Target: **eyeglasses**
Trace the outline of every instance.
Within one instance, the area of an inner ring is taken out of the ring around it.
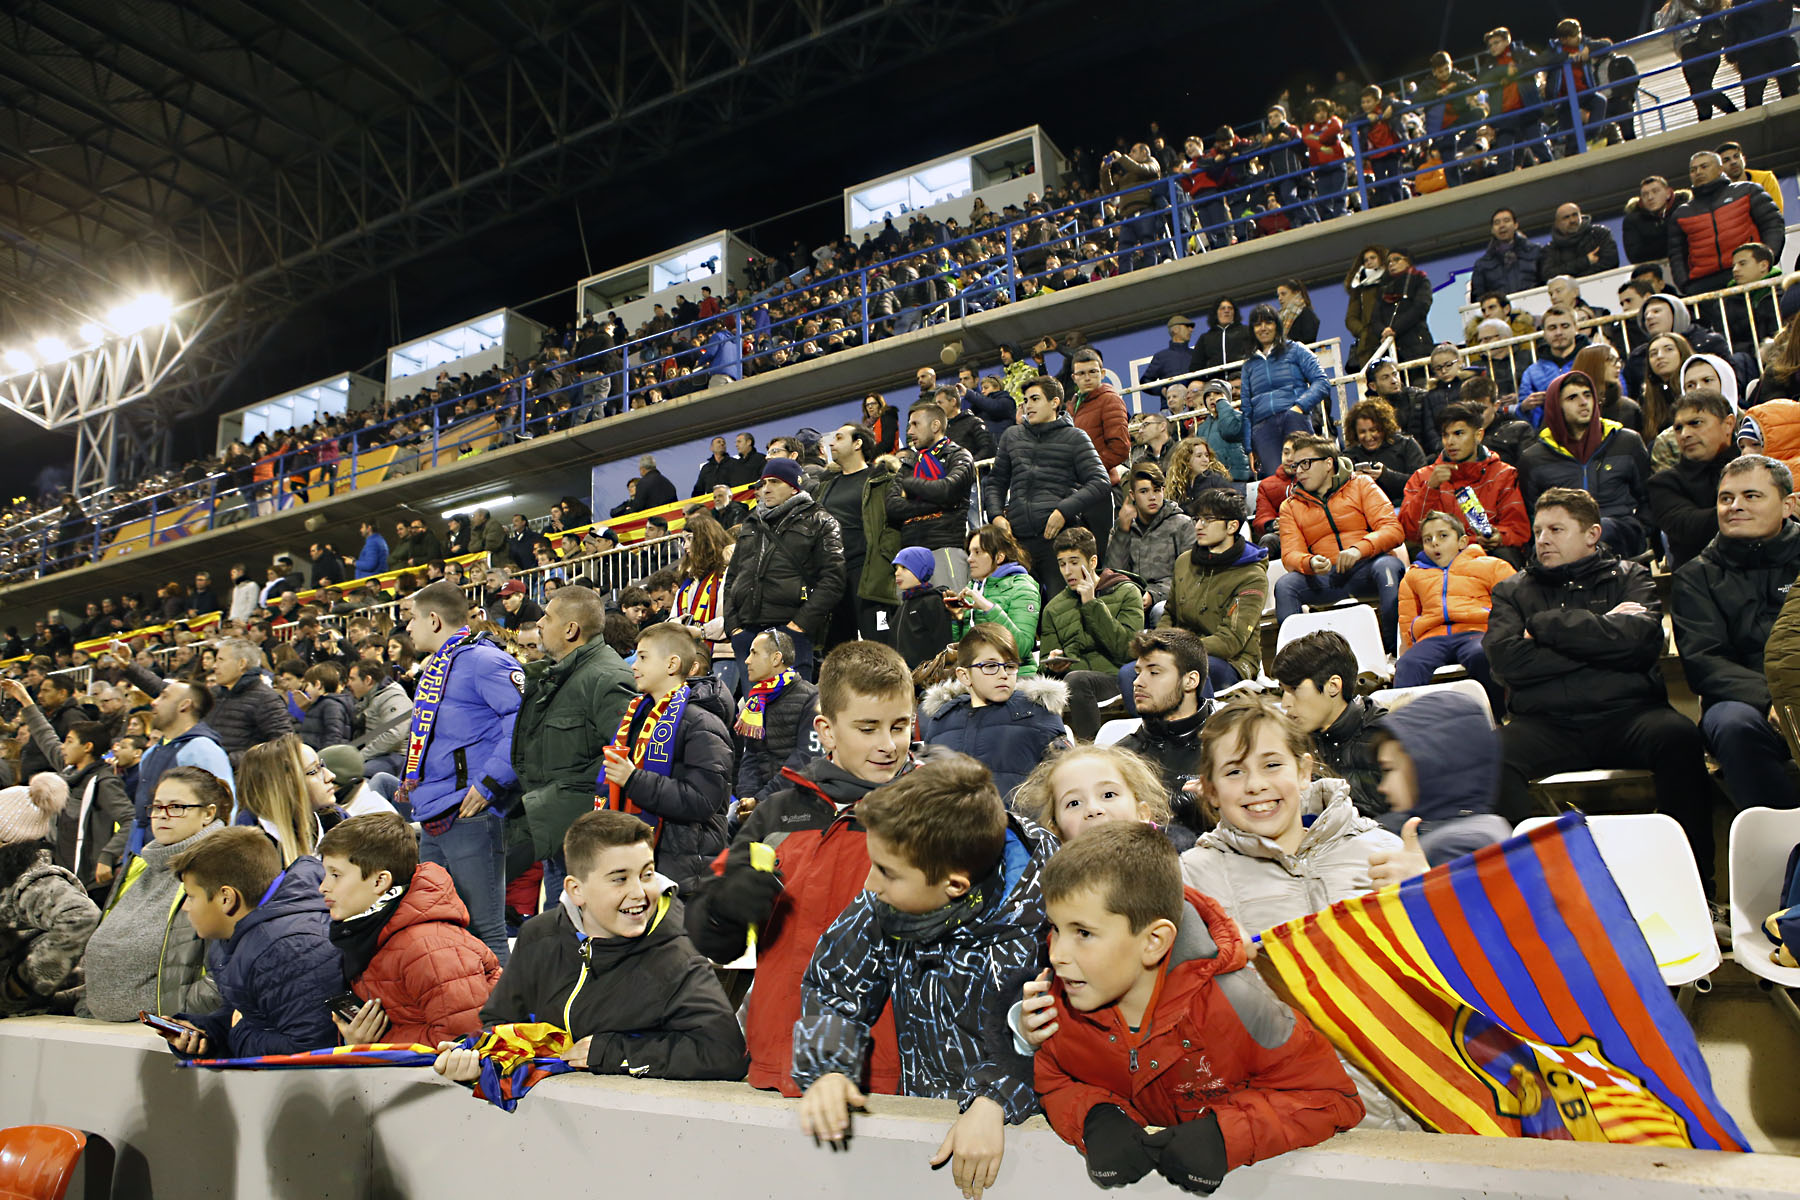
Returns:
[[[993,661],[971,663],[969,669],[977,671],[986,676],[992,677],[1003,674],[1016,674],[1019,669],[1019,663]]]
[[[1296,459],[1292,464],[1293,469],[1298,470],[1304,470],[1319,463],[1332,461],[1329,457],[1308,457],[1310,458]]]
[[[178,817],[184,815],[187,811],[208,807],[205,805],[196,803],[188,804],[175,804],[152,802],[149,808],[151,816],[160,816]]]
[[[310,778],[319,776],[324,769],[324,764],[320,761],[315,761],[312,765],[304,769],[304,775]]]

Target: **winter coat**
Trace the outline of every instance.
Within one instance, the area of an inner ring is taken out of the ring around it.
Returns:
[[[1380,718],[1379,730],[1394,737],[1415,764],[1439,764],[1441,768],[1416,771],[1417,793],[1412,810],[1384,812],[1377,820],[1397,836],[1412,817],[1421,818],[1421,838],[1445,822],[1483,816],[1492,818],[1500,784],[1502,756],[1501,742],[1482,703],[1463,694],[1441,691],[1419,695]],[[1503,820],[1493,832],[1501,839],[1511,834]],[[1432,866],[1441,865],[1432,854]]]
[[[1800,588],[1789,588],[1781,608],[1770,628],[1764,647],[1765,676],[1774,705],[1782,711],[1791,728],[1800,728]]]
[[[1114,570],[1131,573],[1141,579],[1154,605],[1168,600],[1175,560],[1194,544],[1195,524],[1175,503],[1166,501],[1156,513],[1147,519],[1141,514],[1125,532],[1114,531],[1108,542],[1105,565]]]
[[[247,670],[230,689],[213,688],[214,702],[206,721],[216,733],[220,743],[235,764],[245,750],[294,731],[294,723],[283,700],[255,670]]]
[[[1392,328],[1395,336],[1395,352],[1400,362],[1427,357],[1432,349],[1432,337],[1427,323],[1432,303],[1432,288],[1429,278],[1416,268],[1397,278],[1389,275],[1382,289],[1374,318],[1376,329]]]
[[[942,478],[936,479],[919,478],[903,463],[884,497],[886,527],[893,532],[891,548],[887,548],[879,565],[885,572],[887,604],[897,602],[893,587],[892,554],[904,546],[919,546],[930,549],[967,547],[969,497],[976,475],[972,451],[946,436],[932,447],[934,454],[945,460]],[[877,564],[872,559],[865,567],[865,577]]]
[[[1715,458],[1700,463],[1682,458],[1674,466],[1652,473],[1646,485],[1646,496],[1652,524],[1667,537],[1671,569],[1676,570],[1701,553],[1718,533],[1717,490],[1725,465],[1740,455],[1737,446],[1729,445]]]
[[[740,339],[725,329],[718,329],[710,337],[703,348],[695,369],[696,373],[740,381],[743,377],[742,346]]]
[[[413,708],[412,701],[400,684],[390,678],[356,704],[356,711],[363,725],[363,732],[355,737],[351,743],[367,758],[403,751],[408,742]]]
[[[1523,547],[1531,541],[1530,519],[1521,493],[1518,473],[1484,446],[1477,448],[1474,458],[1453,465],[1449,481],[1440,488],[1430,488],[1427,481],[1437,467],[1447,463],[1440,453],[1437,459],[1418,468],[1407,482],[1398,516],[1406,541],[1417,543],[1420,538],[1420,523],[1427,512],[1437,510],[1457,517],[1472,540],[1476,535],[1455,494],[1464,488],[1471,488],[1504,546]]]
[[[1084,604],[1073,589],[1064,588],[1045,605],[1040,620],[1038,645],[1040,658],[1058,650],[1072,662],[1071,669],[1113,673],[1130,658],[1129,643],[1144,627],[1145,611],[1142,592],[1134,582],[1110,570],[1101,571],[1092,601]]]
[[[593,808],[598,778],[604,767],[604,749],[614,739],[627,706],[636,696],[631,670],[605,641],[596,635],[558,660],[535,663],[525,669],[525,682],[510,745],[510,776],[522,792],[521,803],[537,859],[559,852],[564,834],[577,817]]]
[[[1267,533],[1278,531],[1279,510],[1294,482],[1294,477],[1285,466],[1278,466],[1271,474],[1258,481],[1254,497],[1255,510],[1250,522],[1252,535],[1259,539]]]
[[[355,578],[362,578],[380,574],[386,570],[389,557],[389,545],[380,533],[372,533],[364,542],[354,563]]]
[[[1675,209],[1691,200],[1692,192],[1685,188],[1673,191],[1670,199],[1661,212],[1653,214],[1644,209],[1639,198],[1633,197],[1627,201],[1621,226],[1626,257],[1633,265],[1652,262],[1668,258],[1671,221]]]
[[[1511,243],[1505,247],[1495,240],[1490,240],[1482,255],[1475,259],[1469,281],[1469,295],[1475,298],[1493,290],[1508,295],[1534,288],[1539,285],[1539,265],[1543,252],[1543,247],[1530,241],[1522,234],[1516,233]]]
[[[701,875],[714,856],[727,845],[726,812],[734,778],[734,747],[731,734],[718,716],[694,698],[685,706],[674,740],[669,776],[641,768],[634,769],[620,788],[621,797],[659,825],[656,852],[657,869],[684,888]],[[603,794],[607,785],[603,778],[595,785]],[[639,736],[650,737],[647,727]]]
[[[988,520],[1005,513],[1016,538],[1041,537],[1051,511],[1062,512],[1065,524],[1081,524],[1085,513],[1106,501],[1111,483],[1092,440],[1075,426],[1066,412],[1048,423],[1013,425],[1000,440],[993,470],[981,494]]]
[[[1373,321],[1386,280],[1385,268],[1366,276],[1361,267],[1357,265],[1345,276],[1344,287],[1347,296],[1346,327],[1355,339],[1349,362],[1351,370],[1359,370],[1374,353],[1379,344],[1381,326]]]
[[[969,452],[972,462],[991,459],[994,455],[997,442],[989,422],[977,413],[963,410],[950,420],[946,428],[946,435],[954,444]]]
[[[1648,570],[1638,563],[1621,561],[1605,548],[1572,563],[1549,568],[1535,562],[1495,587],[1484,648],[1493,677],[1508,688],[1508,707],[1514,714],[1591,722],[1647,706],[1666,704],[1667,695],[1659,664],[1665,646],[1660,603]],[[1607,615],[1626,600],[1638,603],[1647,611],[1641,615]]]
[[[794,623],[816,643],[822,636],[831,614],[844,596],[847,584],[843,542],[837,522],[812,497],[801,491],[772,509],[756,508],[740,530],[725,598],[724,624],[728,634],[752,627]]]
[[[1321,766],[1349,783],[1353,803],[1359,812],[1368,816],[1377,816],[1388,811],[1388,804],[1379,789],[1382,772],[1376,753],[1373,726],[1386,713],[1383,706],[1365,697],[1353,696],[1337,719],[1326,729],[1315,732],[1312,736],[1316,757]]]
[[[1688,684],[1706,707],[1727,699],[1748,704],[1763,714],[1772,703],[1765,671],[1765,651],[1771,629],[1800,568],[1800,523],[1786,520],[1774,537],[1757,541],[1718,535],[1701,553],[1676,571],[1670,602],[1675,641]]]
[[[60,746],[69,730],[76,724],[88,719],[80,705],[70,700],[49,713],[34,705],[52,735],[47,739],[34,735],[23,748],[19,761],[19,778],[29,780],[34,774],[60,770],[62,765]]]
[[[944,588],[925,586],[903,597],[893,623],[895,647],[910,668],[915,669],[942,651],[952,640],[953,620],[944,601]]]
[[[1555,71],[1555,65],[1514,39],[1499,59],[1484,54],[1478,59],[1477,79],[1488,93],[1491,113],[1497,115],[1525,109],[1525,119],[1536,124],[1544,118],[1534,110],[1541,100],[1535,72],[1546,69]]]
[[[1619,266],[1619,251],[1611,231],[1605,226],[1594,223],[1591,217],[1583,216],[1576,231],[1568,235],[1553,231],[1550,242],[1539,258],[1538,277],[1540,284],[1560,275],[1567,275],[1577,278],[1612,270]],[[1597,260],[1589,258],[1596,250],[1600,254]]]
[[[1199,731],[1215,709],[1214,701],[1202,700],[1193,716],[1174,720],[1150,717],[1139,718],[1138,726],[1116,744],[1147,757],[1157,768],[1173,809],[1172,839],[1183,843],[1211,826],[1191,796],[1182,789],[1183,777],[1200,775]]]
[[[1314,574],[1310,557],[1318,553],[1334,560],[1344,550],[1355,548],[1361,551],[1361,560],[1367,561],[1400,545],[1404,536],[1390,501],[1371,479],[1354,471],[1348,459],[1341,458],[1323,496],[1316,496],[1294,483],[1280,508],[1279,523],[1283,564],[1287,571]]]
[[[1088,435],[1100,457],[1103,466],[1109,473],[1129,460],[1131,445],[1126,408],[1117,391],[1103,382],[1094,393],[1076,393],[1067,407],[1075,427]]]
[[[1041,590],[1036,580],[1017,563],[1003,563],[989,576],[975,584],[976,589],[995,606],[987,610],[968,609],[966,617],[953,622],[952,641],[959,640],[973,624],[992,623],[1003,626],[1011,634],[1020,657],[1020,678],[1030,677],[1036,673],[1036,645],[1041,603]]]
[[[1108,193],[1130,190],[1116,201],[1118,218],[1122,220],[1141,215],[1153,207],[1166,204],[1165,197],[1160,188],[1145,186],[1160,178],[1160,166],[1153,160],[1149,163],[1140,163],[1125,154],[1102,161],[1100,168],[1100,180],[1102,191]]]
[[[380,929],[374,953],[359,975],[349,981],[350,990],[363,1000],[379,1000],[391,1026],[380,1040],[393,1043],[435,1045],[481,1029],[481,1008],[501,976],[501,966],[491,950],[468,931],[468,913],[447,870],[437,863],[421,862]]]
[[[1058,1028],[1034,1056],[1035,1081],[1047,1118],[1059,1135],[1085,1152],[1084,1125],[1094,1107],[1114,1104],[1140,1126],[1175,1126],[1210,1113],[1219,1122],[1229,1170],[1320,1141],[1363,1120],[1364,1110],[1355,1086],[1324,1037],[1272,992],[1248,963],[1243,935],[1219,901],[1188,887],[1175,939],[1163,963],[1139,1031],[1126,1026],[1116,1003],[1085,1013],[1069,1005],[1061,980],[1051,986],[1058,1003]]]
[[[235,780],[230,763],[213,730],[204,721],[198,723],[174,739],[155,742],[146,749],[138,765],[136,789],[133,793],[135,823],[127,842],[127,849],[134,852],[150,840],[149,809],[160,777],[169,769],[177,765],[197,766],[207,770],[225,782],[235,792]]]
[[[94,888],[96,867],[100,862],[116,868],[124,856],[134,816],[134,807],[113,767],[104,760],[96,759],[78,772],[63,771],[69,787],[68,803],[54,824],[55,860],[78,876],[85,887]]]
[[[206,945],[194,931],[183,909],[183,885],[166,869],[169,860],[223,827],[217,820],[189,838],[168,846],[152,841],[127,861],[118,876],[83,958],[84,998],[76,1014],[114,1022],[132,1021],[144,1010],[164,1017],[183,1010],[202,1011],[218,1006],[217,983],[205,972]]]
[[[1222,328],[1209,320],[1209,328],[1196,338],[1189,370],[1198,370],[1246,361],[1258,345],[1249,327],[1236,320]]]
[[[1244,419],[1241,442],[1246,453],[1251,449],[1254,423],[1271,419],[1294,407],[1310,414],[1325,400],[1329,390],[1327,376],[1310,350],[1296,343],[1286,341],[1274,354],[1258,349],[1246,359],[1241,378],[1241,391]]]
[[[471,525],[469,536],[470,550],[492,553],[504,551],[508,541],[508,532],[506,528],[490,516],[479,526]]]
[[[1581,488],[1592,495],[1604,517],[1626,517],[1637,519],[1646,506],[1646,484],[1651,474],[1648,453],[1641,438],[1615,422],[1602,420],[1602,442],[1587,462],[1578,462],[1558,439],[1552,427],[1553,414],[1522,457],[1523,494],[1528,508],[1534,512],[1539,496],[1552,487]],[[1558,403],[1553,390],[1545,406]]]
[[[1381,467],[1380,475],[1370,477],[1397,509],[1403,500],[1406,486],[1413,473],[1426,463],[1426,452],[1414,437],[1403,433],[1388,437],[1376,451],[1370,451],[1353,442],[1345,451],[1355,464],[1373,462]]]
[[[306,712],[298,730],[301,741],[316,750],[322,750],[330,746],[350,744],[353,738],[354,698],[347,693],[340,691],[321,695]]]
[[[791,786],[781,777],[784,768],[799,769],[825,754],[814,723],[818,713],[818,687],[796,674],[763,713],[763,738],[751,738],[741,734],[735,735],[740,756],[736,774],[735,795],[740,798],[754,798],[760,802],[774,792]]]
[[[1224,550],[1211,555],[1194,546],[1177,560],[1169,600],[1158,627],[1182,627],[1200,636],[1209,656],[1227,661],[1243,679],[1255,678],[1261,663],[1261,621],[1268,593],[1267,550],[1236,537]]]
[[[98,910],[77,877],[53,863],[51,853],[33,842],[0,846],[0,977],[26,994],[16,1000],[7,988],[0,988],[0,1016],[48,1010],[59,993],[75,985],[74,973],[99,919]]]
[[[1781,211],[1763,187],[1748,180],[1733,182],[1722,175],[1711,183],[1696,187],[1688,200],[1672,209],[1668,247],[1671,279],[1678,288],[1687,291],[1690,281],[1729,271],[1734,250],[1748,242],[1761,241],[1770,247],[1779,263],[1785,243],[1785,227]]]
[[[246,1056],[293,1053],[333,1046],[339,1040],[325,1003],[345,988],[342,957],[329,938],[328,903],[319,892],[324,870],[317,857],[299,857],[276,879],[269,897],[239,921],[229,940],[211,946],[207,964],[221,995],[220,1007],[208,1013],[183,1012],[177,1015],[207,1034],[207,1056]]]
[[[1022,680],[1004,704],[974,707],[969,685],[954,677],[928,688],[921,704],[920,740],[932,747],[940,747],[966,754],[989,768],[1002,798],[1009,802],[1015,790],[1045,757],[1068,741],[1062,716],[1069,698],[1067,685],[1058,680],[1036,677]]]
[[[1212,450],[1215,460],[1226,469],[1232,480],[1239,482],[1247,481],[1251,477],[1249,463],[1245,447],[1244,418],[1236,405],[1227,398],[1221,397],[1215,403],[1213,414],[1196,423],[1193,434],[1204,439]]]
[[[588,1058],[590,1073],[690,1080],[738,1080],[744,1075],[745,1040],[711,965],[684,935],[684,913],[672,890],[663,890],[646,933],[633,938],[589,937],[579,923],[580,911],[569,897],[524,924],[508,965],[480,1013],[485,1026],[540,1020],[555,1022],[577,1038],[592,1037]]]
[[[1162,380],[1187,374],[1199,368],[1195,361],[1195,351],[1185,342],[1172,339],[1170,344],[1153,354],[1149,363],[1140,375],[1139,383],[1146,388],[1157,390],[1154,386]]]
[[[410,797],[415,821],[433,820],[455,809],[473,786],[493,805],[500,804],[507,789],[517,781],[509,760],[514,730],[525,678],[521,665],[483,635],[474,635],[455,648],[444,691]]]
[[[909,1096],[957,1099],[960,1111],[981,1096],[1000,1104],[1009,1123],[1019,1123],[1038,1111],[1030,1060],[1017,1053],[1006,1013],[1026,982],[1043,968],[1046,918],[1038,876],[1057,844],[1053,834],[1009,813],[1004,850],[993,871],[951,906],[962,911],[945,925],[943,912],[913,916],[885,907],[866,891],[853,900],[820,939],[801,985],[801,1016],[794,1028],[794,1080],[803,1089],[825,1074],[840,1072],[856,1078],[868,1053],[871,1029],[891,996],[899,1042],[902,1093]]]
[[[872,603],[892,605],[898,602],[893,576],[892,556],[906,543],[898,525],[890,525],[887,513],[887,499],[896,480],[892,459],[884,457],[870,464],[861,482],[860,532],[865,554],[857,580],[846,579],[846,587],[855,584],[858,598]],[[845,476],[834,463],[826,469],[815,495],[816,500],[823,509],[827,497],[839,486]],[[956,514],[958,535],[966,528],[966,498]],[[840,527],[840,539],[845,531]]]
[[[730,855],[720,855],[713,865],[714,879],[699,880],[688,906],[687,929],[699,951],[715,962],[729,963],[744,955],[749,928],[756,927],[757,981],[745,1008],[744,1027],[751,1059],[749,1085],[797,1097],[802,1093],[792,1077],[795,1023],[801,1012],[801,980],[823,933],[862,891],[870,868],[864,831],[855,819],[854,805],[877,786],[821,758],[800,769],[781,773],[788,786],[757,805],[733,840]],[[719,885],[739,872],[750,871],[749,848],[757,842],[772,847],[783,886],[770,908],[753,913],[730,911],[719,902]],[[876,1023],[869,1061],[847,1072],[864,1089],[891,1095],[899,1091],[900,1071],[891,1014]]]
[[[1446,567],[1440,567],[1421,552],[1402,578],[1399,599],[1399,648],[1402,654],[1416,643],[1430,637],[1485,632],[1492,603],[1492,589],[1516,571],[1504,560],[1487,555],[1480,545],[1469,544]]]

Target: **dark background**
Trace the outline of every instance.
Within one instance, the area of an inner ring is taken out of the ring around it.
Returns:
[[[903,72],[860,78],[779,118],[699,136],[674,159],[571,200],[548,202],[506,227],[429,255],[292,314],[206,417],[188,419],[175,435],[174,462],[209,452],[215,442],[215,415],[348,368],[380,378],[388,346],[503,305],[559,326],[571,319],[575,281],[723,227],[735,228],[767,252],[783,251],[797,238],[809,247],[841,231],[841,188],[1031,124],[1040,124],[1066,154],[1077,145],[1108,149],[1116,137],[1138,138],[1153,119],[1176,146],[1187,133],[1253,121],[1284,87],[1329,86],[1337,69],[1381,81],[1423,73],[1426,58],[1441,47],[1461,59],[1479,48],[1482,33],[1500,20],[1531,45],[1548,44],[1557,19],[1577,15],[1590,34],[1621,40],[1647,29],[1651,0],[1585,0],[1577,5],[1521,0],[1498,6],[1467,0],[1398,3],[1298,0],[1241,4],[1211,0],[1111,0],[1069,5],[1035,24],[1010,28],[971,48],[940,54]],[[21,418],[0,415],[0,487],[20,490],[47,471],[68,472],[74,437],[33,433]]]

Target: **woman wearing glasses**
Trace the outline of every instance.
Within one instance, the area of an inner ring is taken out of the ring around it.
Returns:
[[[304,744],[296,734],[288,734],[252,747],[244,753],[238,779],[240,800],[244,810],[277,845],[285,868],[300,857],[314,854],[323,832],[343,819],[343,813],[335,807],[335,777],[311,747]]]
[[[219,778],[196,766],[175,766],[162,774],[150,806],[151,840],[124,862],[99,924],[89,941],[83,963],[87,989],[76,1015],[109,1021],[134,1021],[141,1011],[169,1017],[179,1011],[210,1011],[220,1004],[217,988],[204,968],[205,943],[197,936],[182,909],[182,886],[167,870],[169,860],[220,829],[233,804],[230,791]]]

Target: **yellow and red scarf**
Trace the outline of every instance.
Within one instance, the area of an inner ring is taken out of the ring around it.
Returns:
[[[671,776],[674,751],[682,718],[689,699],[689,687],[684,684],[660,700],[647,695],[641,696],[628,705],[610,749],[627,756],[635,767],[666,777]],[[660,818],[648,813],[622,795],[620,787],[607,781],[603,771],[598,781],[605,786],[604,800],[597,789],[596,806],[638,815],[660,832]]]
[[[790,669],[784,669],[773,676],[752,685],[749,693],[742,705],[734,728],[737,733],[751,739],[764,739],[766,732],[764,725],[765,713],[794,678],[794,672]]]
[[[678,587],[673,605],[673,614],[675,618],[684,620],[702,629],[721,611],[723,573],[714,573],[698,579],[692,578],[684,580]]]

